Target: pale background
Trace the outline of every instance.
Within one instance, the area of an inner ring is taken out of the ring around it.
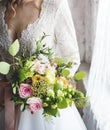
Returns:
[[[68,0],[68,1],[71,11],[72,16],[76,31],[77,38],[80,54],[81,60],[81,64],[79,68],[79,71],[85,71],[86,73],[86,77],[80,82],[79,83],[79,89],[85,92],[87,88],[87,84],[88,80],[89,71],[91,63],[93,49],[95,36],[96,25],[97,13],[99,0]]]
[[[68,0],[70,7],[72,15],[74,21],[75,29],[76,27],[77,38],[79,46],[81,59],[83,61],[87,61],[85,62],[90,63],[91,59],[93,46],[94,40],[95,34],[94,36],[95,31],[96,19],[98,3],[99,0]]]

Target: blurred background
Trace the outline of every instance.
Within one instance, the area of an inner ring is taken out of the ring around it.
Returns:
[[[79,47],[80,54],[81,60],[81,64],[79,70],[80,71],[84,71],[86,72],[86,76],[82,82],[80,82],[79,89],[86,89],[87,87],[88,75],[91,62],[92,55],[94,43],[95,35],[96,25],[97,13],[99,0],[68,0],[69,5],[71,10],[71,12],[75,27],[76,31],[77,39]]]

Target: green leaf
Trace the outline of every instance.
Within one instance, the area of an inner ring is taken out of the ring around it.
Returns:
[[[10,64],[9,64],[6,62],[0,62],[0,73],[5,75],[8,74],[8,73],[10,69]]]
[[[40,40],[36,42],[37,44],[35,45],[37,45],[36,49],[36,53],[39,53],[40,51],[41,45],[41,41]]]
[[[87,98],[85,97],[83,98],[79,98],[73,99],[74,102],[77,108],[82,108],[86,106],[87,104]],[[89,105],[89,104],[88,103],[88,105]]]
[[[16,94],[17,88],[15,86],[13,89],[13,94]]]
[[[84,98],[84,94],[80,91],[76,90],[73,96],[75,98]]]
[[[63,88],[63,87],[60,83],[56,83],[54,86],[54,91],[57,92],[59,90]]]
[[[58,103],[58,108],[62,109],[67,108],[68,105],[66,99],[63,99],[62,101]]]
[[[36,52],[37,54],[40,53],[41,48],[43,44],[42,43],[42,42],[47,35],[46,36],[44,32],[42,37],[41,35],[41,38],[37,41],[36,42]]]
[[[59,65],[60,65],[64,63],[64,62],[62,58],[57,58],[57,57],[53,60]]]
[[[69,63],[65,66],[68,68],[71,68],[72,66],[72,62],[67,62]]]
[[[84,72],[77,72],[74,76],[74,80],[77,81],[81,80],[82,79],[86,76],[86,73]]]
[[[9,48],[9,53],[11,56],[15,56],[18,52],[20,47],[18,39],[14,41]]]
[[[23,102],[20,106],[20,111],[24,111],[25,107],[25,104]]]
[[[20,68],[18,72],[19,74],[19,81],[21,82],[25,80],[26,78],[26,73],[22,67],[21,70]]]
[[[62,75],[65,77],[69,76],[70,72],[69,70],[65,69],[63,70],[62,71]]]
[[[49,114],[47,115],[55,116],[56,117],[58,113],[58,109],[56,108],[57,109],[53,109],[46,107],[48,108],[44,108],[44,114]]]

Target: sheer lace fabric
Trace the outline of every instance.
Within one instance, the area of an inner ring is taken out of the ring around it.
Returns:
[[[93,55],[91,68],[90,71],[88,86],[87,92],[87,96],[89,96],[90,100],[90,106],[91,106],[90,110],[93,114],[93,118],[90,118],[90,120],[88,120],[88,117],[92,117],[91,113],[90,116],[89,114],[89,110],[85,111],[85,115],[86,119],[85,122],[87,123],[88,129],[92,130],[90,128],[92,120],[94,123],[94,130],[96,127],[96,130],[110,130],[110,79],[109,81],[110,75],[110,28],[110,13],[109,15],[110,10],[109,5],[110,5],[110,1],[108,0],[100,0],[99,2],[99,6],[97,22],[97,26],[95,43]]]

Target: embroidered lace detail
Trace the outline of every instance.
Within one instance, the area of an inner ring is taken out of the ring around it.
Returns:
[[[20,38],[18,38],[18,39],[20,43],[20,50],[19,55],[22,51],[24,53],[25,51],[25,55],[29,55],[34,51],[35,51],[36,46],[36,42],[35,40],[39,39],[40,35],[41,37],[44,31],[47,35],[51,35],[44,40],[44,43],[48,44],[48,46],[52,47],[55,54],[69,60],[73,60],[78,65],[74,65],[74,68],[73,73],[76,71],[79,65],[79,54],[77,45],[76,36],[72,19],[68,5],[67,0],[44,0],[42,6],[42,10],[40,15],[38,19],[33,22],[33,23],[28,25],[27,28],[22,31]],[[0,5],[0,54],[3,60],[4,59],[6,61],[10,61],[10,57],[8,53],[8,49],[10,45],[12,42],[12,40],[10,36],[10,31],[7,26],[4,19],[4,16],[6,9],[5,5],[1,4]]]
[[[21,37],[17,39],[20,41],[21,45],[21,53],[26,47],[26,51],[27,53],[32,52],[29,50],[32,50],[33,51],[35,47],[35,39],[40,38],[38,37],[44,33],[42,32],[48,32],[46,26],[50,26],[47,24],[49,23],[51,27],[53,26],[51,26],[53,22],[49,17],[51,17],[52,19],[54,12],[55,14],[55,9],[53,8],[54,2],[54,0],[44,0],[42,6],[42,8],[39,18],[37,19],[32,23],[27,26],[26,29],[24,29],[21,33]],[[0,51],[0,55],[5,54],[1,52],[7,52],[7,51],[9,47],[12,42],[12,40],[10,36],[10,30],[8,28],[7,24],[5,22],[4,17],[6,9],[6,8],[5,4],[0,4],[0,49],[1,47]],[[51,28],[50,30],[52,30]]]

